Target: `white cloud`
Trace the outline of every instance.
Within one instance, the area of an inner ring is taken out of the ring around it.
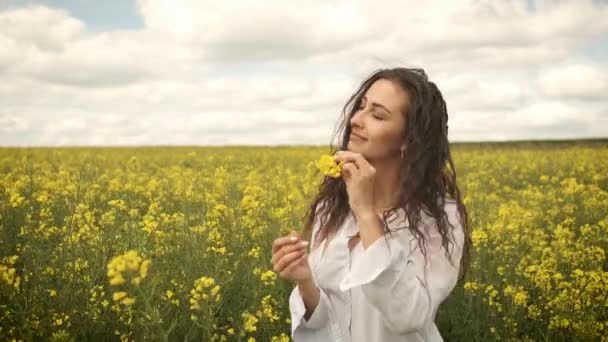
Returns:
[[[26,131],[30,127],[29,123],[25,118],[17,116],[1,115],[0,113],[0,132],[7,133],[22,133]]]
[[[608,92],[608,67],[600,65],[588,63],[574,63],[564,65],[552,66],[543,71],[538,80],[540,91],[545,95],[549,97],[562,98],[568,99],[569,98],[588,100],[596,99],[601,100],[606,100]]]
[[[450,138],[460,140],[473,140],[576,136],[607,136],[608,130],[597,124],[608,117],[607,60],[591,60],[581,55],[582,49],[595,44],[608,34],[608,6],[589,1],[536,1],[534,13],[528,10],[524,0],[504,1],[387,1],[380,3],[368,1],[308,1],[306,6],[294,7],[275,0],[263,2],[137,0],[137,7],[145,24],[145,29],[92,32],[82,20],[73,17],[67,10],[36,5],[0,11],[0,145],[113,144],[219,144],[328,143],[343,105],[362,80],[377,68],[401,65],[423,67],[443,92],[450,115]]]
[[[166,33],[183,43],[199,47],[197,54],[206,61],[221,62],[244,60],[262,61],[275,60],[292,60],[310,57],[318,54],[347,49],[362,41],[373,39],[375,35],[384,33],[382,27],[372,24],[368,6],[354,7],[351,2],[331,2],[317,1],[307,2],[305,6],[286,5],[283,1],[247,2],[235,3],[228,1],[213,4],[193,0],[171,3],[164,1],[142,0],[137,2],[147,27],[154,31]]]
[[[34,5],[27,7],[9,10],[4,12],[0,12],[0,27],[2,27],[2,35],[9,39],[13,40],[24,49],[29,47],[48,52],[60,52],[72,42],[82,37],[85,33],[85,25],[80,21],[69,16],[68,12],[64,10]]]

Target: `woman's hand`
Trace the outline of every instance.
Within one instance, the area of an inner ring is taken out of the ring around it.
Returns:
[[[290,235],[278,238],[273,242],[272,251],[272,258],[273,270],[278,273],[281,278],[292,280],[297,282],[311,280],[312,278],[312,273],[308,261],[308,255],[307,250],[308,242],[303,240],[293,231]]]
[[[334,159],[338,162],[343,161],[341,177],[346,184],[350,207],[355,216],[369,215],[370,214],[375,215],[374,202],[375,204],[374,194],[374,190],[376,169],[359,153],[344,150],[338,152],[334,155]]]

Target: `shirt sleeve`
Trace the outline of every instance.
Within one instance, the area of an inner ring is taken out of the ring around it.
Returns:
[[[417,241],[406,228],[380,238],[370,245],[359,258],[355,259],[350,270],[340,283],[340,290],[345,291],[354,287],[360,287],[366,298],[381,314],[387,328],[396,334],[406,334],[423,329],[434,317],[439,305],[450,293],[457,281],[464,237],[461,225],[457,218],[456,204],[446,206],[446,213],[449,221],[454,227],[454,244],[449,244],[453,266],[445,256],[445,252],[441,247],[441,237],[435,225],[422,224],[421,228],[432,228],[426,236],[427,267],[425,267],[424,256],[417,246]]]
[[[291,314],[292,328],[292,335],[297,328],[301,327],[307,329],[319,329],[325,326],[329,319],[331,305],[327,296],[327,295],[323,289],[319,287],[320,295],[319,302],[312,313],[308,320],[304,317],[306,312],[305,305],[298,289],[297,285],[292,291],[289,300]]]

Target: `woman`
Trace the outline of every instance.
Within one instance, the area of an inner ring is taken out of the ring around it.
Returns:
[[[443,341],[434,321],[438,306],[448,296],[467,267],[470,241],[467,213],[463,204],[448,143],[447,109],[441,93],[421,69],[396,68],[378,70],[365,80],[344,106],[343,113],[341,150],[333,158],[342,164],[340,178],[326,177],[307,214],[303,238],[294,233],[274,240],[272,264],[282,278],[295,281],[296,285],[289,298],[293,340],[297,342],[314,341]],[[310,236],[310,255],[306,252]]]

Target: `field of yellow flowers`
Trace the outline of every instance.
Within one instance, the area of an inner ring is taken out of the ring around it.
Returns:
[[[277,237],[302,228],[302,219],[323,175],[317,172],[316,161],[330,149],[318,147],[283,147],[155,148],[0,148],[0,340],[104,340],[289,341],[288,295],[294,285],[278,278],[271,268],[271,242]],[[471,219],[474,245],[472,269],[441,307],[436,320],[446,341],[579,341],[608,340],[608,287],[608,142],[587,143],[469,144],[452,147],[459,181]]]

